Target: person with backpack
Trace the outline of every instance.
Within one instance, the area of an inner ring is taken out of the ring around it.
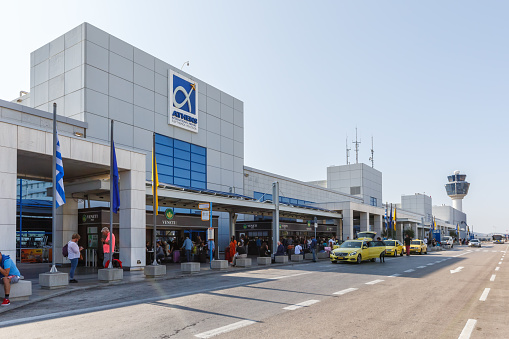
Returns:
[[[80,238],[80,234],[73,234],[72,239],[68,242],[67,246],[68,258],[71,262],[71,269],[69,275],[70,279],[69,282],[72,283],[78,283],[78,281],[74,278],[74,274],[78,264],[78,260],[80,259],[81,255],[80,251],[84,249],[81,245],[79,248],[77,244]]]
[[[4,292],[5,296],[1,306],[10,306],[10,301],[9,299],[10,295],[10,290],[11,284],[17,283],[20,278],[20,272],[16,266],[15,262],[11,259],[9,255],[5,255],[0,252],[0,271],[1,281],[4,286]]]
[[[310,248],[313,255],[313,262],[316,262],[316,255],[317,241],[315,237],[313,236],[310,244]]]

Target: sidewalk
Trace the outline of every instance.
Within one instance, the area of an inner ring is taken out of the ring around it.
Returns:
[[[63,288],[50,290],[41,288],[39,284],[38,274],[49,272],[50,265],[46,263],[42,264],[18,264],[21,273],[27,280],[32,282],[32,294],[28,300],[24,301],[12,301],[10,306],[0,308],[0,314],[16,308],[23,307],[38,302],[77,291],[113,285],[141,283],[149,281],[155,281],[207,275],[212,274],[221,274],[247,270],[254,270],[275,267],[285,267],[307,263],[311,263],[311,260],[305,260],[301,262],[293,262],[289,261],[287,264],[277,263],[273,263],[270,265],[257,265],[256,256],[250,256],[252,263],[252,267],[233,267],[229,265],[228,269],[220,270],[211,270],[209,262],[200,264],[200,272],[191,274],[181,272],[180,264],[166,263],[166,275],[158,278],[146,278],[143,270],[137,271],[123,271],[123,281],[106,283],[100,282],[98,278],[97,268],[83,267],[78,267],[74,278],[80,282],[76,284],[70,284]],[[69,273],[70,267],[57,268],[59,272]],[[319,260],[321,261],[329,261],[329,258]]]

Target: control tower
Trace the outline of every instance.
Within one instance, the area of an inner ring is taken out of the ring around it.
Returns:
[[[470,183],[465,181],[467,175],[463,174],[460,174],[460,171],[456,170],[453,175],[448,176],[449,183],[445,185],[446,190],[448,195],[452,200],[453,208],[458,209],[456,210],[462,211],[462,200],[468,193]]]

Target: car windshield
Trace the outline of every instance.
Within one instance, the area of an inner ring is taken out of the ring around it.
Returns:
[[[340,248],[360,248],[362,243],[359,241],[347,241],[342,244],[341,244]]]
[[[384,241],[386,246],[396,246],[396,242],[394,241]]]
[[[479,240],[477,239],[474,239],[470,240],[470,242],[479,242]]]
[[[420,241],[412,241],[411,244],[414,245],[420,245],[421,244]]]

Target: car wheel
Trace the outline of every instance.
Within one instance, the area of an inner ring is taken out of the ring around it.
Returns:
[[[403,249],[400,253],[400,256],[403,256]]]
[[[357,264],[360,264],[362,260],[362,256],[359,254],[357,258]]]
[[[422,252],[422,248],[419,253],[420,255],[424,254]]]
[[[374,258],[370,259],[371,262],[375,262],[376,260],[376,258]]]

